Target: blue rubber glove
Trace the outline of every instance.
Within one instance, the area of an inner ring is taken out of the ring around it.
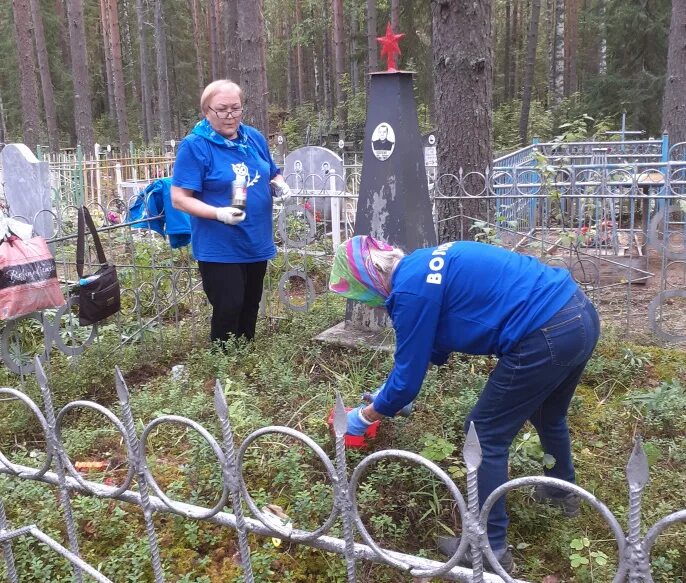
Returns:
[[[367,429],[371,424],[363,419],[360,413],[367,405],[360,405],[347,413],[347,428],[346,433],[350,435],[359,436],[364,435]]]
[[[372,393],[367,392],[363,394],[363,399],[367,404],[372,404],[381,391],[385,388],[385,383],[383,383]],[[414,405],[414,400],[404,407],[396,414],[405,417],[409,417],[413,411]]]

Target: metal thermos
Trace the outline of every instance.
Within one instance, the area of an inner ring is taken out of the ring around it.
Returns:
[[[240,209],[244,211],[247,204],[247,186],[245,177],[237,177],[232,183],[232,191],[231,206]]]

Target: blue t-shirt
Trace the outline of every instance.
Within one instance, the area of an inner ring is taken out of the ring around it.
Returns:
[[[430,362],[444,365],[450,352],[457,351],[470,354],[501,355],[507,352],[522,338],[542,325],[567,303],[578,287],[567,270],[545,265],[535,258],[485,244],[473,242],[453,242],[430,248],[417,250],[401,260],[393,275],[391,293],[385,304],[393,323],[396,334],[396,348],[393,368],[383,389],[374,401],[374,409],[383,415],[392,416],[417,396]]]
[[[262,261],[274,257],[276,251],[273,239],[271,180],[279,171],[270,154],[266,140],[259,131],[252,127],[241,124],[239,131],[246,139],[244,147],[230,147],[226,144],[214,142],[194,133],[189,134],[180,144],[176,157],[172,181],[174,186],[192,190],[196,198],[212,206],[222,207],[231,205],[232,183],[238,174],[247,176],[247,200],[245,220],[237,225],[226,225],[220,221],[191,216],[191,240],[194,257],[200,261],[224,263],[246,263]]]

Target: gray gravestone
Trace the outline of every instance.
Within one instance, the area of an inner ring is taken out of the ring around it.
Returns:
[[[8,203],[10,216],[21,219],[33,225],[34,233],[48,239],[54,235],[54,226],[53,217],[50,212],[41,211],[52,211],[49,163],[38,160],[30,149],[25,144],[7,144],[0,154],[0,162],[3,168],[5,197]]]
[[[292,190],[294,195],[300,197],[306,197],[315,215],[319,214],[325,221],[331,218],[330,197],[323,196],[332,191],[340,194],[346,191],[343,161],[337,154],[326,148],[318,146],[306,146],[295,150],[286,156],[284,164],[284,178]]]

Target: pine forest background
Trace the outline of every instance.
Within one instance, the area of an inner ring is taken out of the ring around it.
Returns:
[[[653,138],[669,127],[662,110],[684,113],[683,90],[677,104],[662,103],[667,79],[684,89],[686,0],[635,0],[484,0],[476,3],[455,0],[0,0],[0,142],[22,141],[34,150],[38,144],[54,151],[80,144],[88,152],[94,143],[157,146],[182,138],[199,118],[198,103],[202,88],[213,79],[228,77],[242,84],[246,97],[246,120],[270,135],[285,133],[290,149],[306,143],[319,144],[341,137],[354,141],[362,137],[366,112],[365,87],[368,72],[384,69],[375,37],[383,35],[387,22],[404,35],[399,69],[416,71],[415,85],[420,124],[426,131],[438,125],[440,141],[442,116],[453,118],[454,140],[480,138],[460,129],[470,127],[469,106],[451,103],[452,88],[483,83],[485,88],[473,107],[493,111],[484,125],[493,140],[483,153],[462,156],[486,161],[494,150],[512,149],[536,136],[545,140],[558,137],[582,139],[617,127],[622,111],[627,111],[627,125]],[[667,74],[670,19],[681,24],[674,26],[674,70]],[[674,139],[685,138],[682,122],[673,122]]]

